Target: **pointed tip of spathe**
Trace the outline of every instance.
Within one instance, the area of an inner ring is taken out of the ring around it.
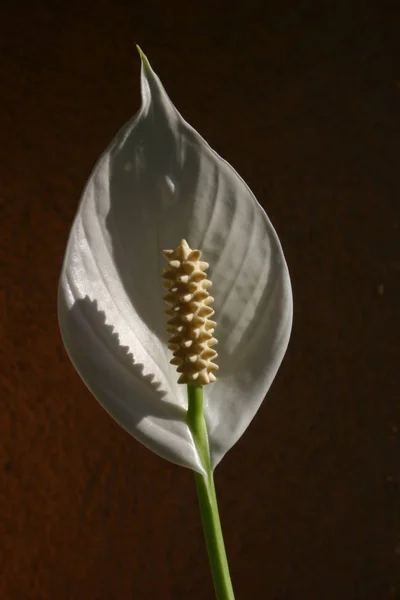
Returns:
[[[142,60],[146,58],[144,53],[141,48],[137,43],[136,46],[136,47],[138,51],[139,55]]]
[[[136,46],[138,52],[143,66],[146,71],[150,71],[151,73],[151,67],[146,55],[144,53],[140,46],[137,43]]]

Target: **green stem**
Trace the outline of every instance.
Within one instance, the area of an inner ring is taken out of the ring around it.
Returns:
[[[207,429],[203,409],[203,390],[201,386],[188,385],[188,407],[187,420],[193,436],[206,475],[195,472],[195,479],[198,496],[203,527],[214,585],[217,600],[234,600],[234,595],[229,570],[218,509],[217,500],[211,465]]]

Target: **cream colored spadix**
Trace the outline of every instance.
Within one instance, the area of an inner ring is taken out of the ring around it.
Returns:
[[[212,281],[213,308],[218,316],[218,377],[216,382],[204,387],[204,407],[213,468],[241,436],[254,416],[270,386],[286,350],[292,323],[292,297],[289,275],[279,240],[266,214],[247,186],[230,165],[217,155],[201,137],[178,113],[146,59],[142,56],[141,86],[142,106],[138,114],[121,129],[99,160],[88,180],[70,233],[59,285],[59,320],[62,337],[72,362],[95,397],[120,425],[146,446],[167,459],[204,474],[203,467],[186,421],[186,387],[177,383],[176,365],[170,365],[171,356],[166,325],[162,271],[165,263],[161,250],[174,247],[179,240],[186,239],[192,248],[199,248],[209,266],[207,278]],[[177,285],[186,288],[183,301],[201,306],[204,299],[189,298],[198,292],[197,282],[190,279],[192,266],[188,264],[177,279]],[[182,329],[197,316],[188,311],[187,320],[172,321],[169,326],[181,337]],[[183,340],[183,349],[197,362],[200,348],[190,352],[194,339]],[[201,330],[203,323],[199,320],[190,324],[191,330]],[[206,362],[214,359],[211,354],[201,357]]]
[[[216,323],[209,318],[216,312],[209,306],[214,302],[214,298],[207,291],[211,284],[206,275],[205,270],[209,267],[208,263],[199,260],[202,253],[198,250],[191,250],[184,238],[175,250],[164,250],[163,254],[169,260],[169,265],[164,268],[164,285],[170,292],[163,298],[170,307],[164,312],[169,317],[167,331],[170,335],[168,347],[173,351],[174,358],[170,360],[170,364],[178,366],[177,371],[181,374],[177,383],[204,385],[215,382],[216,378],[214,372],[218,370],[218,366],[213,362],[217,356],[217,352],[212,348],[218,343],[213,335]],[[188,279],[182,282],[182,275],[187,275]]]

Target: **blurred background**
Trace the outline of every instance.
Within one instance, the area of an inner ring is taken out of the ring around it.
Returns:
[[[57,283],[68,234],[83,187],[95,162],[117,131],[140,107],[139,60],[134,44],[140,43],[183,117],[240,173],[267,211],[281,239],[292,277],[295,312],[291,343],[281,369],[254,422],[215,472],[221,515],[237,600],[375,600],[400,598],[400,406],[399,402],[400,248],[399,156],[400,150],[400,18],[398,2],[248,0],[244,3],[112,0],[38,0],[33,3],[3,0],[0,10],[0,225],[0,354],[0,596],[2,600],[214,599],[192,473],[163,461],[125,434],[93,399],[70,364],[60,340],[56,310]]]

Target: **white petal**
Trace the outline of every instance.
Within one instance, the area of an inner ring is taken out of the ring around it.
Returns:
[[[186,388],[177,384],[176,370],[167,363],[172,357],[167,345],[161,272],[165,262],[160,250],[175,247],[182,238],[203,251],[203,259],[210,263],[208,277],[212,279],[220,371],[216,383],[205,387],[206,411],[214,467],[243,433],[260,405],[273,379],[285,352],[291,328],[292,302],[290,282],[280,243],[265,213],[241,178],[181,117],[169,99],[158,78],[143,57],[141,78],[142,106],[138,115],[124,126],[96,165],[84,192],[70,236],[60,281],[59,302],[59,320],[64,341],[73,363],[96,398],[121,425],[141,442],[169,460],[201,472],[202,468],[185,420]]]

